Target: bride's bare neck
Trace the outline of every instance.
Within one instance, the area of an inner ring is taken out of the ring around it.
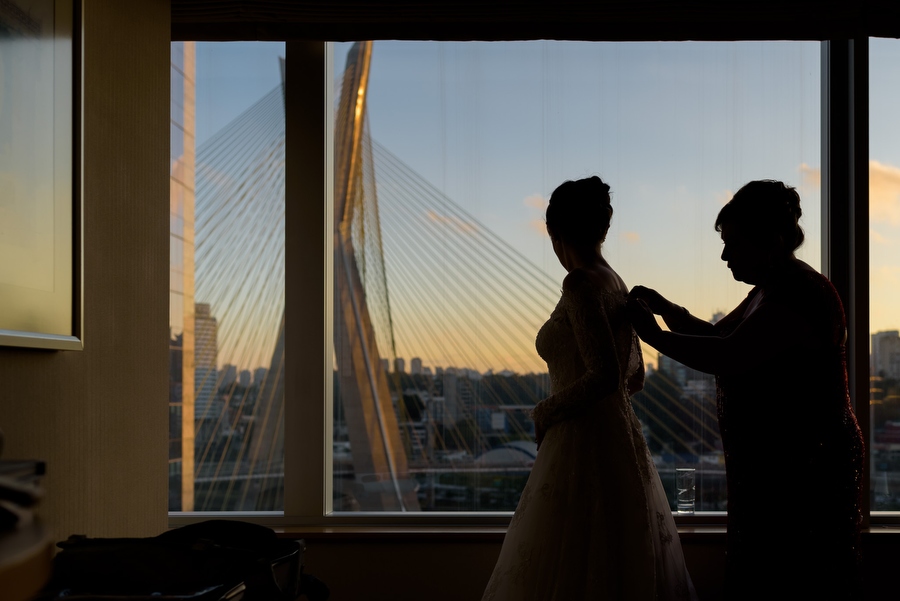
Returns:
[[[622,279],[614,269],[608,263],[599,251],[593,257],[587,256],[583,256],[577,261],[573,261],[567,269],[570,272],[575,269],[579,269],[590,274],[599,287],[611,291],[618,291],[627,294],[628,288]]]

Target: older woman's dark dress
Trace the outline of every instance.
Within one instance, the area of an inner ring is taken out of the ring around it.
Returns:
[[[717,376],[718,415],[726,462],[728,506],[728,529],[726,581],[727,599],[776,598],[817,599],[853,599],[859,597],[859,531],[864,442],[849,400],[845,348],[845,319],[841,301],[832,284],[823,276],[812,271],[795,272],[764,291],[755,287],[742,304],[715,325],[722,336],[731,333],[741,322],[747,307],[759,293],[759,309],[769,303],[779,303],[812,333],[790,343],[773,344],[766,357],[746,371]]]

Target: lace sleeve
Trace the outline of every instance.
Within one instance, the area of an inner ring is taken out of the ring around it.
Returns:
[[[568,386],[538,403],[532,412],[532,417],[537,425],[545,430],[557,423],[580,414],[590,402],[594,402],[620,387],[622,377],[617,354],[615,338],[607,315],[605,305],[593,290],[589,277],[585,272],[572,271],[563,282],[562,305],[574,333],[580,355],[585,367],[584,374]]]

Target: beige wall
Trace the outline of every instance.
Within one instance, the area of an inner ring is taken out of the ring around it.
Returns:
[[[92,536],[141,536],[157,534],[166,527],[168,395],[168,144],[170,8],[168,0],[125,2],[118,0],[84,0],[84,350],[59,352],[0,348],[0,426],[7,438],[3,457],[45,459],[48,467],[41,513],[58,540],[77,533]]]

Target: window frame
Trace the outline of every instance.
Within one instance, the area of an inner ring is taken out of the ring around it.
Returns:
[[[333,61],[333,48],[329,42],[287,40],[285,54],[286,181],[285,185],[286,243],[285,304],[292,316],[285,323],[285,344],[292,368],[285,372],[285,431],[297,434],[285,437],[284,512],[169,512],[169,525],[175,527],[209,518],[246,520],[286,529],[378,526],[392,528],[447,527],[459,532],[468,527],[504,530],[513,512],[378,512],[334,513],[332,505],[332,468],[333,246]],[[870,440],[868,393],[868,244],[868,36],[851,39],[821,41],[821,185],[822,272],[832,280],[844,302],[848,321],[848,370],[851,399],[867,444]],[[863,479],[863,526],[900,524],[900,514],[870,511],[868,454]],[[723,511],[690,516],[674,515],[679,528],[708,527],[720,533],[727,517]],[[251,25],[247,40],[256,39]],[[323,290],[320,296],[309,294],[309,290]],[[309,259],[321,255],[321,263]]]

